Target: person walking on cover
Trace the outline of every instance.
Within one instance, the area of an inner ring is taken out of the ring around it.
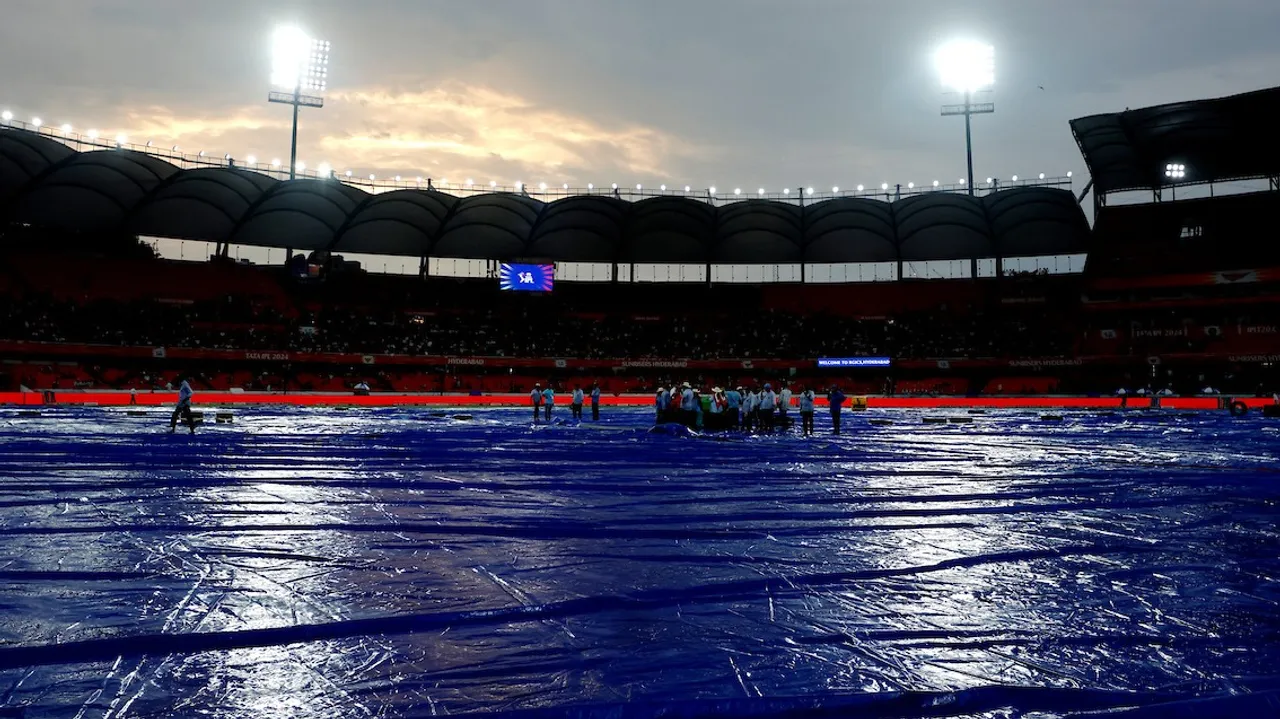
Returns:
[[[814,429],[814,415],[815,395],[812,389],[803,388],[799,396],[799,411],[802,421],[802,434],[805,436],[812,436]]]
[[[579,385],[575,385],[571,400],[571,415],[573,419],[581,421],[582,417],[582,410],[584,399],[584,394]]]
[[[839,436],[841,427],[841,413],[846,397],[837,385],[833,386],[828,396],[828,401],[832,418],[833,428],[833,433]]]
[[[593,421],[599,421],[599,406],[601,393],[598,383],[593,383],[592,386],[590,395]]]
[[[550,423],[552,411],[554,404],[555,394],[550,382],[548,387],[543,390],[542,397],[544,412],[544,418],[547,423]]]
[[[530,395],[531,402],[533,409],[533,415],[534,425],[538,424],[541,405],[543,396],[541,388],[539,383],[535,383],[534,387]]]
[[[187,380],[183,378],[179,388],[178,402],[172,414],[170,422],[170,433],[175,432],[180,417],[189,428],[191,434],[195,434],[195,419],[191,408],[191,404],[194,392]]]

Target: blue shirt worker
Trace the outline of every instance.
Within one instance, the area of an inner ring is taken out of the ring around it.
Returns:
[[[533,408],[533,415],[534,423],[535,425],[539,422],[540,409],[542,402],[542,392],[540,384],[535,383],[534,387],[530,394],[531,403]]]
[[[544,411],[544,420],[549,423],[551,418],[552,409],[554,405],[555,395],[554,391],[550,385],[542,391],[542,399]]]
[[[601,392],[598,383],[593,383],[590,395],[593,421],[599,421],[599,408]]]
[[[833,425],[833,433],[839,436],[841,427],[841,413],[846,397],[838,386],[833,386],[828,396]]]
[[[575,385],[571,400],[571,410],[572,418],[578,420],[582,420],[582,408],[584,401],[584,394],[580,387]]]
[[[194,392],[187,380],[183,378],[179,390],[178,402],[170,419],[170,433],[174,433],[180,417],[189,428],[191,434],[195,434],[195,419],[191,408],[191,404]]]
[[[813,435],[814,419],[815,395],[812,389],[802,388],[798,401],[802,424],[802,434],[805,436]]]
[[[741,421],[740,411],[742,399],[740,386],[739,388],[732,388],[725,393],[726,399],[728,418],[729,424],[731,428],[735,428],[739,426]]]

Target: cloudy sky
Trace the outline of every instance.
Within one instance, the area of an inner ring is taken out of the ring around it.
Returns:
[[[954,37],[983,39],[997,47],[996,114],[975,118],[976,176],[1084,173],[1067,121],[1088,114],[1263,88],[1280,78],[1280,3],[1275,0],[958,0],[918,4],[845,0],[199,0],[5,0],[0,35],[0,62],[6,69],[0,105],[19,116],[108,133],[222,155],[288,158],[289,108],[266,103],[271,28],[293,22],[332,42],[332,69],[326,108],[304,111],[299,160],[357,172],[581,186],[606,183],[768,188],[951,181],[964,175],[963,122],[938,112],[945,98],[932,65],[932,49]]]

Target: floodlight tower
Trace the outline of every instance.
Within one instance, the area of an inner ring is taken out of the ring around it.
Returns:
[[[940,48],[934,58],[944,87],[963,94],[963,103],[942,106],[942,116],[964,115],[965,125],[968,179],[967,186],[969,196],[974,195],[974,179],[971,122],[972,114],[992,114],[996,108],[993,102],[973,103],[973,96],[977,93],[989,90],[994,86],[994,48],[987,44],[971,41],[954,41]]]
[[[330,42],[312,38],[300,28],[292,26],[276,28],[272,40],[272,65],[271,84],[273,88],[269,93],[269,102],[293,105],[293,112],[289,179],[295,179],[297,162],[297,141],[299,108],[303,106],[321,108],[324,103],[322,93],[326,90]]]

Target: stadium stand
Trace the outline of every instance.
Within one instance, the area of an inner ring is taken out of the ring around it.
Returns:
[[[515,192],[458,197],[429,188],[370,193],[334,179],[285,181],[236,167],[182,169],[160,157],[125,148],[78,152],[49,136],[13,128],[0,128],[0,388],[164,388],[179,370],[193,374],[202,388],[342,391],[365,379],[379,392],[521,392],[538,383],[599,383],[610,393],[645,391],[676,379],[750,385],[772,377],[803,383],[840,383],[854,392],[973,394],[1113,393],[1120,386],[1195,392],[1207,386],[1259,393],[1274,385],[1280,352],[1280,249],[1256,239],[1280,201],[1280,190],[1175,201],[1160,168],[1175,155],[1197,169],[1196,183],[1276,176],[1275,142],[1251,115],[1278,96],[1271,90],[1247,96],[1084,118],[1071,124],[1094,178],[1096,223],[1092,231],[1075,195],[1049,186],[1000,189],[977,198],[948,192],[917,193],[892,202],[867,197],[719,202],[665,195],[632,202],[605,194],[544,201]],[[425,258],[611,263],[614,282],[560,283],[549,297],[500,292],[493,279],[374,276],[343,264],[342,253]],[[900,280],[874,283],[674,284],[618,281],[618,267],[630,263],[750,264],[898,263]],[[139,236],[286,249],[323,268],[319,277],[300,278],[292,267],[240,265],[222,255],[200,263],[159,259]],[[1006,258],[1089,252],[1083,276],[1003,271]],[[906,262],[969,262],[968,280],[910,280]],[[815,359],[830,356],[892,357],[890,369],[818,370]],[[1155,202],[1110,206],[1112,192],[1150,190]],[[983,260],[997,263],[989,278],[975,270]],[[1241,149],[1259,137],[1256,153]]]

